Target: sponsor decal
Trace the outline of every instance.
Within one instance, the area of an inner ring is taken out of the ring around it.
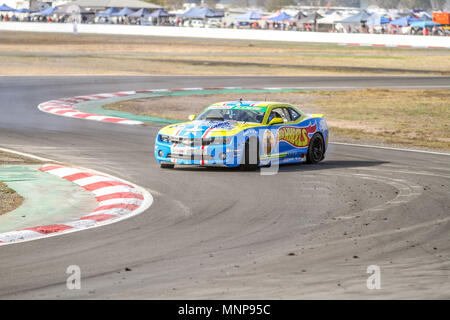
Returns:
[[[248,129],[250,130],[245,130],[243,134],[245,136],[253,136],[257,135],[257,131],[254,129]]]
[[[206,149],[200,148],[181,147],[177,146],[172,146],[171,151],[172,154],[177,155],[191,156],[194,155],[206,155],[208,154]]]
[[[312,126],[310,122],[309,127],[293,127],[289,126],[283,127],[278,130],[278,141],[285,141],[294,146],[295,147],[304,147],[309,144],[310,136],[316,132],[317,126],[315,122]]]
[[[206,109],[209,110],[216,109],[214,110],[221,109],[232,109],[232,106],[228,105],[219,105],[215,106],[210,106]]]
[[[266,155],[270,155],[272,152],[275,146],[276,140],[274,134],[268,129],[266,129],[263,136],[263,150]]]
[[[180,130],[175,133],[175,136],[183,136],[191,138],[198,134],[203,134],[208,131],[208,132],[214,129],[218,129],[231,130],[234,128],[233,124],[228,121],[219,122],[211,121],[204,121],[200,122],[197,122],[190,124],[179,125]]]
[[[232,124],[228,121],[224,121],[226,122],[213,123],[210,127],[212,129],[217,129],[232,130],[234,128]]]

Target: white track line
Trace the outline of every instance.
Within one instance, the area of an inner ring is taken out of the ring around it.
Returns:
[[[341,145],[359,147],[389,150],[399,151],[412,152],[430,154],[448,156],[450,156],[450,154],[448,153],[444,153],[429,151],[422,150],[408,149],[389,147],[377,146],[371,145],[351,144],[351,143],[331,142],[329,142],[330,144]]]
[[[53,160],[46,158],[33,155],[26,153],[21,152],[5,148],[1,148],[0,146],[0,151],[1,151],[14,154],[19,155],[37,160],[45,162],[61,163],[61,162]]]

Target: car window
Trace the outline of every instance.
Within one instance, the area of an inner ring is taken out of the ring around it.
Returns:
[[[288,108],[289,114],[290,112],[291,120],[292,121],[294,121],[298,119],[299,117],[300,119],[300,114],[292,108]]]
[[[196,118],[196,120],[224,121],[237,121],[257,123],[261,123],[264,117],[265,111],[261,110],[250,110],[228,109],[207,109]]]
[[[281,108],[276,108],[272,109],[272,113],[278,117],[283,119],[285,124],[286,123],[292,120],[289,113],[286,108],[280,107]]]

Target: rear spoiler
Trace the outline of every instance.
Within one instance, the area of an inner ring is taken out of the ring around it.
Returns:
[[[324,116],[324,114],[311,114],[308,116],[313,117],[318,117],[323,118]]]

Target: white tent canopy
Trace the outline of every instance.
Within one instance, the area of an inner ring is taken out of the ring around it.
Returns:
[[[352,14],[347,13],[343,13],[338,11],[336,11],[331,14],[325,16],[317,21],[318,24],[334,24],[342,20],[351,15]]]
[[[81,7],[92,8],[106,8],[113,7],[122,8],[126,7],[134,9],[139,9],[143,8],[152,9],[158,9],[162,6],[151,3],[138,0],[76,0],[71,4],[76,4]]]

